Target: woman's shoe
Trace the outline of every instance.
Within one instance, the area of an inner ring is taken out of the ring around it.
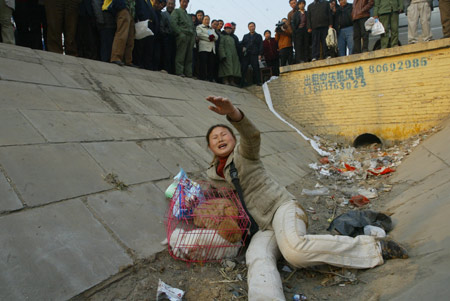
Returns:
[[[409,258],[407,250],[404,247],[393,240],[386,238],[384,238],[379,241],[381,246],[382,254],[382,256],[384,260],[395,259],[405,259]]]

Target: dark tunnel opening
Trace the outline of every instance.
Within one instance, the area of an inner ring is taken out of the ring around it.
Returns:
[[[353,146],[356,148],[368,145],[375,143],[382,144],[382,141],[375,135],[368,133],[364,133],[366,134],[359,135],[354,141]]]

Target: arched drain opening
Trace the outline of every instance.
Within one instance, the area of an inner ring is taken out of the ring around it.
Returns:
[[[382,144],[382,141],[375,135],[368,133],[364,133],[366,134],[359,135],[354,141],[353,146],[356,148],[372,144],[376,143],[381,144]]]

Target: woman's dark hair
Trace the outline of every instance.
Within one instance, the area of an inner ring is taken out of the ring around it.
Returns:
[[[299,5],[302,3],[304,3],[306,8],[306,2],[305,0],[301,0],[299,1],[298,1],[295,7],[295,10],[299,10]]]
[[[271,31],[269,30],[265,30],[264,32],[264,36],[267,32],[271,34]]]
[[[211,133],[215,128],[220,127],[226,128],[231,134],[236,141],[236,137],[233,131],[229,126],[222,124],[218,124],[211,126],[208,130],[206,136],[207,145],[209,146],[209,137]]]

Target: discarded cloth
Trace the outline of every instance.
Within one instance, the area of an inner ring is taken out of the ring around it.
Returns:
[[[331,231],[335,230],[341,234],[353,237],[360,235],[364,235],[364,227],[368,225],[376,226],[381,228],[388,232],[392,230],[392,221],[390,217],[385,214],[377,212],[370,210],[353,210],[345,213],[335,218],[331,223],[327,230],[331,232]]]

